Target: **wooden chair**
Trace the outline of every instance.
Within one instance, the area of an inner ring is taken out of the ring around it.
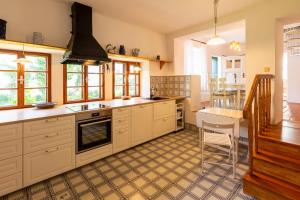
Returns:
[[[220,165],[231,166],[233,169],[233,176],[235,179],[236,175],[236,168],[237,158],[236,156],[237,154],[234,142],[234,124],[215,124],[204,121],[202,121],[202,129],[199,131],[200,133],[201,154],[202,170],[205,162],[206,163]],[[205,158],[205,153],[209,153],[211,155],[215,155],[228,156],[228,160],[232,163],[229,163],[231,164],[225,163],[206,161]],[[218,151],[228,151],[228,154],[218,153],[211,151],[206,151],[204,147],[208,145],[212,148],[218,149]]]

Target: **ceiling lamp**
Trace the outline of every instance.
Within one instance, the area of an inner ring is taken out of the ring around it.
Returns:
[[[224,44],[227,42],[224,39],[217,35],[217,30],[216,32],[217,26],[217,5],[219,1],[220,0],[214,0],[214,36],[206,43],[209,45],[219,45]]]
[[[24,43],[23,46],[23,54],[18,57],[15,61],[15,62],[19,64],[24,64],[22,65],[33,63],[28,59],[26,58],[24,48]]]
[[[240,42],[236,41],[232,41],[230,44],[230,49],[238,51],[242,51],[241,50]]]

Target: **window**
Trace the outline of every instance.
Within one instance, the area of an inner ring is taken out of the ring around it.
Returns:
[[[140,70],[136,70],[137,66],[139,69],[139,63],[126,62],[122,61],[114,61],[113,64],[113,73],[114,71],[113,78],[113,98],[119,98],[122,96],[131,96],[136,97],[140,96]]]
[[[1,80],[0,89],[0,109],[7,109],[29,107],[33,104],[42,102],[51,101],[50,77],[51,73],[51,65],[50,67],[51,56],[48,54],[35,53],[31,53],[25,52],[26,58],[32,62],[24,65],[15,63],[15,61],[17,58],[23,54],[23,52],[14,51],[6,50],[0,50],[0,82]]]
[[[104,66],[85,65],[81,65],[69,64],[64,66],[64,103],[81,102],[100,100],[104,99]]]

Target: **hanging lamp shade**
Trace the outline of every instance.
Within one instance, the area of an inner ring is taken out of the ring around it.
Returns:
[[[217,5],[219,1],[220,0],[214,0],[214,36],[210,38],[208,42],[206,43],[209,45],[215,46],[218,45],[224,44],[227,42],[224,39],[217,35]]]
[[[222,38],[216,35],[212,37],[207,43],[207,44],[212,46],[224,44],[227,42]]]
[[[23,54],[18,57],[15,61],[15,62],[19,64],[24,64],[22,65],[33,63],[28,59],[26,58],[24,50],[24,44],[23,47]]]

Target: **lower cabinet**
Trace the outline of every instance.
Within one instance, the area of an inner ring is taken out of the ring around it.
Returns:
[[[22,172],[19,173],[4,177],[5,178],[0,178],[0,197],[11,192],[13,192],[17,190],[22,188]]]
[[[153,129],[154,137],[158,137],[174,131],[175,131],[176,121],[175,116],[171,116],[163,118],[154,120],[154,127]]]
[[[24,176],[24,187],[48,178],[62,173],[72,169],[75,167],[75,147],[74,143],[69,143],[71,144],[66,144],[54,147],[39,151],[29,154],[24,155],[23,162],[24,168],[23,172]]]
[[[145,105],[135,106],[132,107],[131,120],[132,145],[134,146],[135,145],[140,144],[149,140],[152,139],[153,135],[153,104],[149,104]]]
[[[131,147],[131,136],[130,131],[128,127],[123,127],[125,128],[120,128],[113,131],[113,153],[116,153],[129,148]]]

